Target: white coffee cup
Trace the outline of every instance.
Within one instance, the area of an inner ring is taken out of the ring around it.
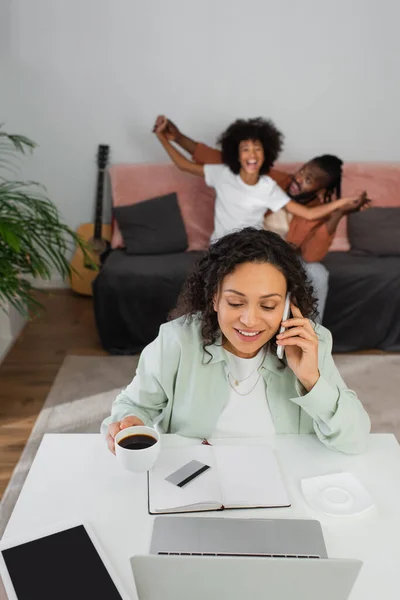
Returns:
[[[155,463],[159,454],[161,446],[160,435],[155,429],[147,426],[133,426],[120,430],[115,437],[115,451],[117,459],[125,468],[133,472],[144,472],[150,470]],[[157,441],[152,445],[146,448],[140,449],[131,449],[122,447],[119,443],[126,438],[140,435],[144,435],[152,438]]]

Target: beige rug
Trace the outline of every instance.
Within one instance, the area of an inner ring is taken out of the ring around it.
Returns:
[[[43,407],[37,419],[31,434],[3,497],[0,507],[0,539],[3,534],[4,530],[23,485],[44,433],[87,433],[98,432],[101,421],[109,414],[112,402],[122,387],[126,386],[132,379],[136,370],[138,356],[101,357],[69,356],[65,358]]]
[[[137,357],[126,356],[120,357],[89,357],[69,356],[65,360],[59,372],[5,493],[0,508],[0,537],[3,532],[31,465],[44,433],[85,433],[98,432],[102,420],[109,414],[112,401],[121,389],[131,381],[137,366]],[[400,355],[346,355],[336,355],[335,361],[347,385],[358,393],[371,417],[373,432],[394,432],[400,441]]]

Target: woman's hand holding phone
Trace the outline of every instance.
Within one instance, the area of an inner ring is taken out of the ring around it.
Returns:
[[[282,324],[279,331],[279,334],[281,334],[287,329],[283,326],[283,322],[287,321],[289,317],[290,313],[291,302],[290,301],[290,294],[289,292],[286,296],[283,314],[282,319]],[[284,349],[283,345],[278,345],[277,348],[277,354],[278,358],[282,360],[283,359]]]
[[[318,368],[318,338],[309,319],[304,318],[299,308],[294,304],[290,302],[290,309],[292,314],[292,318],[288,318],[282,321],[282,326],[285,330],[277,335],[277,339],[278,349],[284,347],[287,363],[298,379],[307,391],[311,390],[317,382],[320,376]]]

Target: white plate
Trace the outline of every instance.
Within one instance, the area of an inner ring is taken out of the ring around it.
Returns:
[[[311,507],[328,515],[337,516],[341,515],[346,516],[358,515],[373,507],[374,503],[369,493],[359,481],[350,473],[339,473],[329,475],[310,478],[301,480],[301,487],[305,498]]]

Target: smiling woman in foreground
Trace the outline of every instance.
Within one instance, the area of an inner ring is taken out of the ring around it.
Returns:
[[[326,446],[348,453],[363,452],[370,428],[370,420],[356,394],[347,388],[335,365],[331,354],[332,340],[329,330],[313,322],[316,301],[302,265],[294,249],[277,235],[269,231],[247,228],[225,236],[213,244],[187,280],[178,302],[176,319],[161,326],[159,335],[142,353],[134,379],[113,403],[111,416],[104,420],[102,427],[110,449],[114,452],[114,438],[120,429],[134,425],[159,423],[161,431],[199,438],[264,436],[272,434],[315,433]],[[287,292],[291,294],[291,317],[283,323],[287,331],[279,335]],[[285,355],[282,361],[276,356],[277,344],[284,346]]]

